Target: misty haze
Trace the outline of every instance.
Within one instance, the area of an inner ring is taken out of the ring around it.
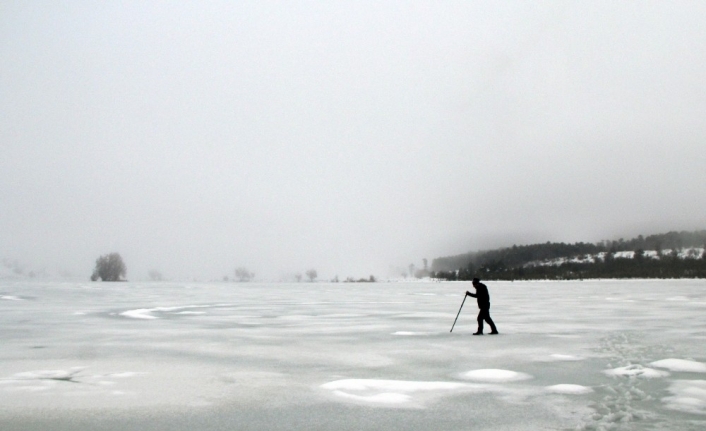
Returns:
[[[345,2],[53,3],[5,1],[0,10],[0,430],[63,429],[398,429],[537,429],[686,430],[706,428],[706,211],[706,2]],[[490,312],[500,334],[473,338],[477,315]],[[488,287],[491,305],[463,296],[478,276]]]
[[[0,133],[3,156],[0,160],[0,253],[32,267],[84,277],[100,254],[121,252],[132,279],[145,279],[152,268],[169,278],[209,280],[231,274],[238,265],[267,280],[315,267],[322,277],[388,276],[389,268],[453,253],[543,241],[595,241],[677,230],[704,229],[705,94],[704,5],[688,2],[672,4],[606,3],[477,5],[455,2],[231,5],[221,2],[163,7],[135,2],[107,5],[4,2],[0,15]]]

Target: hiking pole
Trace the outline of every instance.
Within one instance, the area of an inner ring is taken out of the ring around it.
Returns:
[[[464,298],[457,314],[456,319],[455,319],[451,329],[450,332],[452,332],[456,322],[460,314],[462,308],[465,302],[467,295],[464,295]]]

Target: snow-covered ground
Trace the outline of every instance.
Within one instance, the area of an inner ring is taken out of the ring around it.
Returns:
[[[474,337],[476,305],[467,299],[453,333],[448,333],[469,283],[237,284],[0,282],[0,428],[4,430],[388,430],[536,430],[559,429],[616,430],[706,430],[706,280],[633,280],[567,282],[489,282],[493,315],[501,335]]]
[[[539,266],[558,266],[565,263],[592,263],[605,260],[606,252],[602,252],[595,254],[588,254],[571,257],[565,257],[528,262],[524,267]],[[704,254],[704,248],[698,247],[676,249],[676,256],[680,259],[700,259]],[[655,250],[644,250],[644,257],[657,260],[667,256],[671,256],[674,251],[671,249],[666,249],[659,252]],[[635,251],[620,251],[614,253],[613,257],[617,259],[633,259],[635,255]]]

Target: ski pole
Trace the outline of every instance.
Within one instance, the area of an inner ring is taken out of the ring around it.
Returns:
[[[464,298],[457,314],[456,319],[455,319],[451,329],[450,332],[452,332],[456,322],[460,314],[462,308],[465,302],[467,295],[464,295]]]

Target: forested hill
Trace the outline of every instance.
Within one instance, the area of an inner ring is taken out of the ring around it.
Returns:
[[[703,250],[706,244],[706,230],[671,232],[626,240],[604,241],[597,243],[548,243],[516,246],[468,253],[434,259],[432,263],[432,276],[448,279],[467,279],[477,276],[487,279],[521,279],[623,277],[706,277],[706,255]]]

